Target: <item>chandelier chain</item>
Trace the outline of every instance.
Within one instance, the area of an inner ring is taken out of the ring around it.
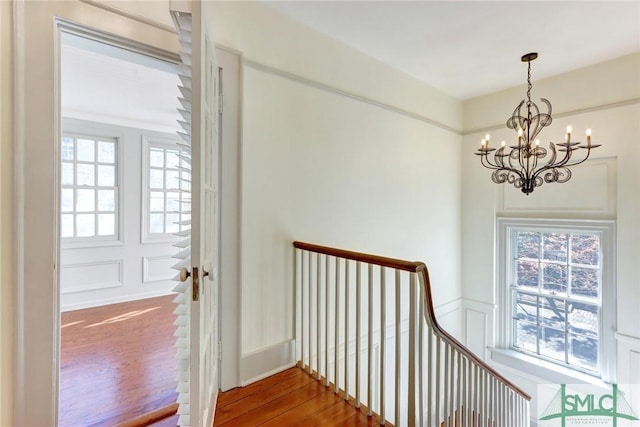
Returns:
[[[527,83],[528,81],[527,92],[527,106],[528,108],[531,104],[531,91],[532,87],[531,80],[531,63],[529,60],[528,64]]]

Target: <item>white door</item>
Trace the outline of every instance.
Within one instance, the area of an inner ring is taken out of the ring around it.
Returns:
[[[57,424],[57,405],[59,341],[59,204],[60,100],[60,33],[66,29],[74,29],[94,37],[125,45],[132,50],[175,60],[179,48],[176,36],[170,27],[156,24],[135,14],[120,13],[114,9],[104,8],[95,2],[65,1],[18,1],[11,4],[15,9],[15,81],[14,88],[16,100],[15,120],[16,180],[16,237],[17,241],[16,266],[15,342],[13,402],[14,426],[49,426]],[[149,8],[160,7],[154,3]]]
[[[219,384],[218,377],[218,288],[217,267],[219,234],[217,204],[217,196],[219,169],[218,125],[219,103],[218,67],[214,47],[210,40],[203,9],[207,2],[193,1],[172,9],[181,44],[181,56],[184,62],[180,72],[182,83],[181,89],[183,108],[191,111],[190,120],[183,123],[184,132],[180,133],[183,138],[190,170],[192,198],[191,203],[191,240],[190,269],[186,266],[181,275],[192,286],[186,291],[190,298],[190,318],[189,337],[190,341],[188,386],[182,390],[188,390],[189,399],[181,401],[179,424],[202,427],[212,426]]]

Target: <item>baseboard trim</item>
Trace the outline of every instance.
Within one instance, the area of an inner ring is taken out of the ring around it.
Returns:
[[[268,348],[251,353],[242,357],[241,362],[241,385],[244,386],[295,366],[294,354],[295,346],[295,340],[291,339]]]

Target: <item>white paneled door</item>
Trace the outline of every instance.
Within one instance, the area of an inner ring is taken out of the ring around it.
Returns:
[[[212,425],[218,389],[218,290],[217,265],[219,245],[219,226],[217,196],[219,169],[219,140],[218,136],[219,116],[219,76],[214,47],[210,40],[203,10],[207,2],[194,1],[177,7],[172,4],[172,12],[180,39],[182,64],[180,68],[182,116],[187,119],[182,123],[183,131],[179,133],[183,140],[184,158],[190,168],[192,198],[191,203],[190,264],[182,269],[180,279],[191,285],[190,289],[185,289],[190,301],[189,352],[189,374],[181,379],[181,394],[189,399],[181,399],[179,424],[202,427]]]

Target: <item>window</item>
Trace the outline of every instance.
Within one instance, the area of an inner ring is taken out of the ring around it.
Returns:
[[[65,134],[62,139],[61,150],[61,235],[63,242],[81,242],[111,240],[117,240],[119,236],[118,215],[118,143],[116,138],[106,138],[83,135],[69,135]]]
[[[614,287],[612,270],[615,260],[611,241],[613,223],[606,222],[500,220],[499,224],[502,253],[502,283],[503,295],[501,305],[504,322],[504,345],[513,350],[578,371],[601,377],[603,372],[611,372],[610,368],[613,358],[610,353],[615,346],[610,341],[613,329],[614,319]]]
[[[190,175],[186,167],[186,163],[181,158],[181,153],[176,143],[158,139],[143,138],[143,192],[144,196],[143,211],[143,223],[142,238],[143,242],[156,242],[164,240],[174,240],[173,234],[188,228],[184,222],[190,219],[190,205],[189,201],[190,193]]]

